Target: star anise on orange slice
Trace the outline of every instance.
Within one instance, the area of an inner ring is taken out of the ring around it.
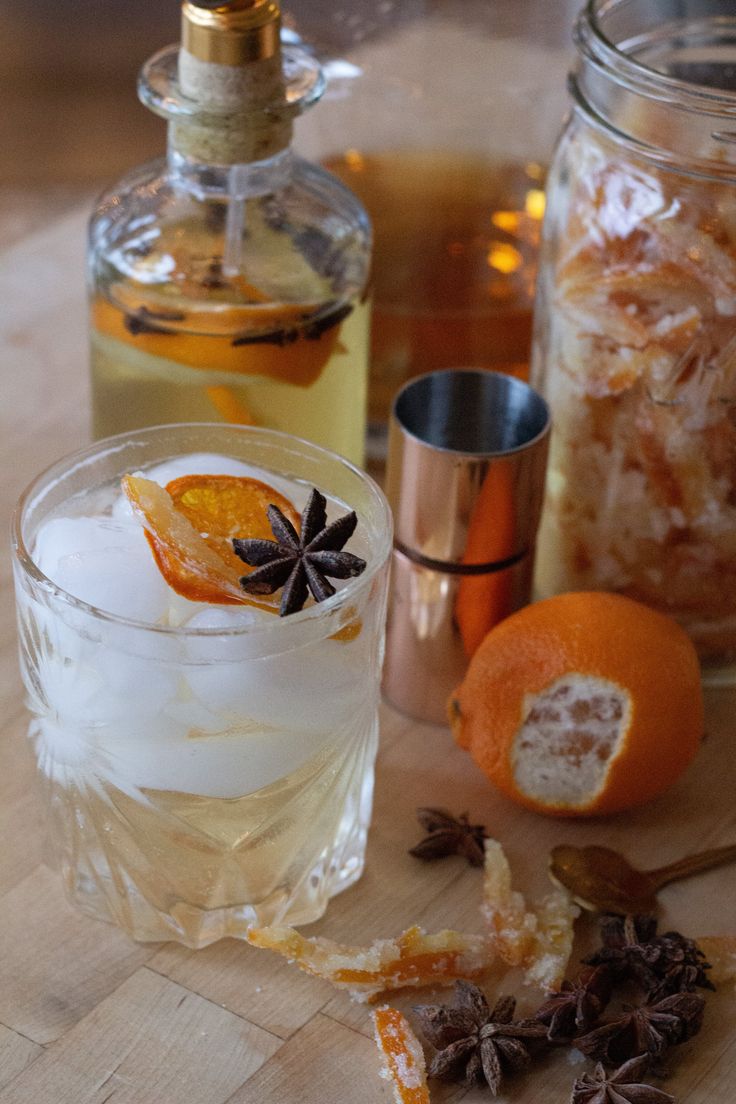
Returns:
[[[299,533],[277,504],[271,503],[266,511],[274,539],[234,539],[232,543],[235,553],[246,563],[257,569],[241,580],[242,587],[249,594],[268,595],[283,587],[279,610],[281,617],[302,609],[310,592],[318,603],[336,593],[328,578],[345,579],[358,576],[365,570],[366,561],[342,549],[357,527],[357,515],[352,511],[327,524],[326,498],[314,487],[305,508]]]
[[[298,515],[291,503],[272,487],[255,479],[220,475],[190,475],[171,481],[166,488],[140,475],[126,475],[122,481],[122,488],[144,529],[158,567],[169,585],[175,592],[192,601],[226,604],[255,604],[274,611],[274,603],[265,599],[248,599],[240,584],[244,566],[233,553],[231,543],[233,537],[246,536],[260,537],[267,532],[266,506],[273,501],[298,524]]]

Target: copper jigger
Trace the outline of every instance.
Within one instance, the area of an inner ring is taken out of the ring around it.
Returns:
[[[396,396],[390,421],[386,492],[394,512],[395,532],[387,639],[387,657],[383,686],[386,697],[398,709],[422,720],[445,723],[447,697],[462,679],[469,659],[491,627],[530,600],[535,540],[542,505],[550,425],[549,407],[535,390],[515,378],[477,368],[433,372],[410,381]]]

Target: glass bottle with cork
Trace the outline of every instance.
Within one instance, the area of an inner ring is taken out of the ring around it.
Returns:
[[[155,54],[142,70],[138,91],[143,103],[169,121],[168,157],[136,169],[100,198],[90,224],[89,269],[91,315],[93,430],[96,437],[161,422],[218,421],[267,426],[305,437],[361,463],[364,444],[369,317],[366,289],[370,266],[371,226],[361,203],[328,172],[295,156],[290,147],[294,117],[318,98],[325,86],[319,66],[307,52],[281,43],[279,4],[270,0],[185,0],[182,7],[182,43]]]

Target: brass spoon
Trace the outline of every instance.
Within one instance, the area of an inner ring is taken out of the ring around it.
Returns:
[[[549,873],[552,880],[567,889],[582,907],[589,910],[625,914],[656,912],[656,893],[662,887],[672,882],[736,859],[736,844],[698,853],[653,871],[643,872],[633,868],[621,854],[608,848],[596,846],[577,847],[562,845],[553,848],[550,855]]]

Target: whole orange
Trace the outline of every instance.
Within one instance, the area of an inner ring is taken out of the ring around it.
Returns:
[[[672,619],[626,597],[600,592],[568,593],[534,603],[513,614],[490,631],[474,655],[465,678],[449,701],[449,715],[455,738],[502,793],[536,811],[562,816],[582,816],[614,812],[644,803],[673,785],[693,758],[703,737],[704,710],[697,653],[685,632]]]

